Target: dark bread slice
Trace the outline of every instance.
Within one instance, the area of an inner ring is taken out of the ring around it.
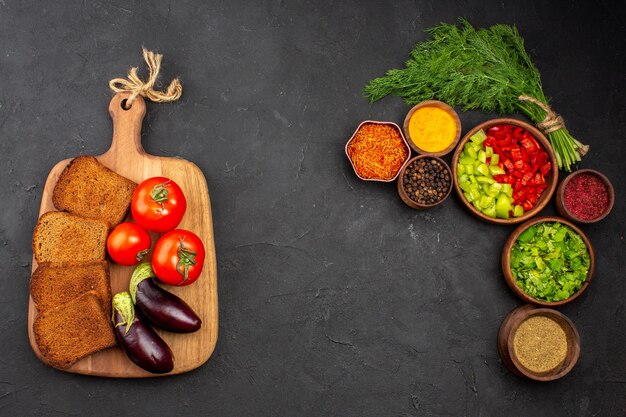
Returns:
[[[105,250],[108,231],[108,224],[103,221],[84,218],[67,213],[51,211],[46,213],[41,216],[35,228],[32,244],[37,263],[51,262],[68,263],[82,263],[100,261],[105,260]]]
[[[52,199],[54,204],[57,209],[70,212],[83,217],[106,221],[112,228],[124,220],[128,212],[133,193],[138,184],[116,173],[103,165],[93,156],[80,156],[72,160],[61,174],[54,188]]]
[[[110,317],[106,313],[96,292],[89,291],[65,304],[47,311],[40,312],[36,318],[33,327],[36,341],[42,355],[49,364],[55,367],[64,369],[70,367],[79,360],[91,354],[115,345],[116,341]]]
[[[108,263],[104,261],[88,264],[70,264],[48,263],[40,264],[32,276],[30,283],[30,293],[39,311],[45,311],[66,303],[86,292],[92,290],[96,292],[109,316],[111,311],[111,293]]]

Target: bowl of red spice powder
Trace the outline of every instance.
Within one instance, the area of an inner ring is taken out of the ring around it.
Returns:
[[[612,185],[606,176],[597,171],[589,169],[582,169],[571,174],[562,181],[557,190],[556,203],[558,212],[568,220],[580,223],[593,223],[601,220],[608,215],[614,204],[614,190]]]
[[[399,126],[395,123],[367,120],[361,123],[346,144],[345,151],[355,173],[362,180],[369,181],[392,182],[397,178],[403,165],[410,159],[410,149]]]

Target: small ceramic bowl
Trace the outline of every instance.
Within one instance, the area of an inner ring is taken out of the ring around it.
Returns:
[[[591,243],[585,234],[577,227],[572,223],[562,218],[554,216],[544,216],[532,219],[517,227],[509,237],[506,242],[502,251],[501,262],[504,277],[507,284],[510,288],[519,298],[528,303],[549,307],[558,307],[573,301],[581,295],[588,287],[592,279],[595,265],[595,255]],[[553,302],[549,302],[536,299],[525,293],[517,284],[515,279],[512,274],[510,266],[511,250],[518,237],[527,229],[536,224],[544,222],[559,222],[569,227],[580,235],[588,249],[590,260],[590,265],[587,278],[582,284],[579,290],[568,298],[564,300]]]
[[[405,118],[403,126],[406,137],[411,148],[419,154],[425,155],[426,154],[434,156],[444,156],[451,152],[455,147],[460,139],[461,131],[461,123],[458,115],[452,107],[443,102],[435,100],[427,100],[417,104],[410,109]],[[452,143],[444,149],[438,152],[431,152],[421,149],[410,136],[409,123],[412,116],[417,110],[425,107],[435,107],[443,110],[449,114],[454,120],[456,128],[456,132]]]
[[[482,220],[490,223],[507,225],[521,223],[536,215],[547,205],[555,191],[558,179],[558,167],[556,158],[551,145],[544,135],[537,129],[528,123],[516,119],[506,118],[498,118],[480,124],[471,129],[461,140],[453,155],[451,168],[453,173],[454,188],[461,201],[473,215]],[[508,219],[495,218],[487,216],[478,210],[470,203],[465,198],[458,182],[457,168],[460,155],[463,151],[465,145],[470,139],[470,137],[480,130],[486,130],[491,127],[500,124],[508,124],[521,127],[528,131],[540,144],[547,154],[551,165],[551,169],[546,179],[548,185],[534,207],[519,217],[511,217]]]
[[[362,180],[366,181],[387,182],[395,181],[402,169],[402,166],[410,159],[411,153],[410,148],[399,126],[392,122],[366,120],[361,122],[351,137],[347,142],[345,146],[345,153],[356,175]],[[396,129],[400,137],[407,152],[407,155],[405,161],[392,178],[388,179],[383,179],[367,178],[360,176],[355,167],[353,162],[350,157],[348,153],[348,147],[354,138],[361,127],[366,124],[370,124],[389,125]]]
[[[565,376],[575,367],[580,355],[580,337],[573,323],[564,315],[558,311],[546,308],[541,308],[531,305],[523,305],[511,311],[503,321],[499,330],[497,343],[500,356],[503,362],[508,369],[518,376],[532,380],[544,382],[556,380]],[[541,373],[535,372],[525,367],[520,361],[515,353],[514,342],[515,334],[521,323],[531,317],[540,315],[553,320],[561,326],[565,333],[568,347],[564,361],[554,369]]]
[[[557,210],[562,217],[574,222],[588,224],[597,222],[605,218],[611,211],[613,207],[615,198],[615,194],[613,186],[606,176],[595,170],[589,169],[582,169],[568,175],[560,184],[556,192],[556,204]],[[606,187],[608,195],[608,204],[606,210],[600,216],[590,220],[585,220],[577,218],[572,212],[570,212],[565,203],[565,191],[568,184],[572,179],[581,174],[587,174],[594,175],[602,181]]]
[[[452,171],[445,161],[438,157],[430,155],[420,155],[408,160],[403,166],[400,171],[397,182],[397,190],[402,201],[410,207],[416,209],[426,209],[434,207],[440,204],[447,199],[451,192],[453,179],[452,178]],[[424,205],[418,203],[409,197],[403,185],[403,180],[404,172],[411,163],[421,159],[434,159],[440,162],[447,171],[450,176],[450,185],[447,192],[443,198],[434,204]]]

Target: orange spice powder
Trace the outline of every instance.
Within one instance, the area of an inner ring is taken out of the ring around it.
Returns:
[[[348,146],[347,151],[349,157],[353,164],[358,175],[364,178],[369,179],[390,180],[396,175],[408,156],[408,150],[397,129],[390,125],[376,124],[370,123],[362,125]]]

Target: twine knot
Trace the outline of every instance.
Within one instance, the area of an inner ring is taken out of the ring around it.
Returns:
[[[154,90],[154,85],[159,74],[162,57],[162,55],[143,48],[143,56],[148,66],[149,72],[148,78],[145,82],[139,78],[137,73],[138,67],[132,67],[128,74],[128,78],[115,78],[109,81],[110,88],[115,92],[130,92],[131,96],[125,102],[124,108],[128,110],[138,95],[157,103],[174,101],[180,98],[182,91],[182,86],[178,78],[173,79],[165,91]]]
[[[550,106],[542,102],[531,96],[522,95],[518,97],[520,101],[527,101],[532,103],[536,105],[546,112],[545,117],[542,122],[537,123],[537,127],[546,135],[560,129],[564,129],[565,127],[564,121],[562,117],[553,111]]]

